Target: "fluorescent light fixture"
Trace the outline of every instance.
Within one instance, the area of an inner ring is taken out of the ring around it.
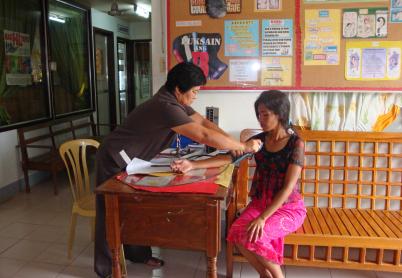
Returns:
[[[151,6],[146,4],[140,3],[138,3],[137,6],[135,13],[139,16],[146,18],[149,18],[149,15],[151,11]]]
[[[49,20],[55,21],[61,23],[65,23],[65,18],[64,18],[60,16],[55,14],[50,14],[49,12]]]

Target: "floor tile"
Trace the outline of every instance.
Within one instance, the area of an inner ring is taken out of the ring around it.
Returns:
[[[71,264],[75,258],[77,258],[87,246],[83,245],[79,245],[77,244],[73,245],[72,254],[72,255],[71,259],[68,258],[67,249],[68,249],[66,244],[51,243],[39,256],[37,256],[34,260],[34,261],[46,263],[48,263],[60,265],[64,265],[66,266]]]
[[[286,266],[285,268],[285,272],[286,278],[332,278],[329,269],[323,268],[314,268],[306,267],[290,266]],[[350,278],[348,276],[344,276],[341,278],[346,278],[346,277]]]
[[[4,237],[8,237],[12,238],[21,239],[23,238],[38,228],[39,228],[39,226],[34,224],[20,223],[14,223],[1,230],[0,231],[1,236]]]
[[[20,240],[20,241],[11,247],[1,254],[0,253],[0,257],[5,258],[10,258],[31,261],[37,257],[48,247],[49,243],[44,242],[34,241]]]
[[[376,277],[379,278],[401,278],[402,276],[402,274],[401,273],[391,272],[376,272]]]
[[[55,277],[60,278],[97,278],[97,276],[94,271],[92,267],[91,268],[87,267],[83,268],[83,267],[72,266],[68,266],[60,273]]]
[[[64,267],[59,265],[48,264],[35,262],[31,262],[23,266],[13,277],[14,278],[54,278],[62,271]]]
[[[0,254],[12,246],[20,240],[17,239],[1,237],[0,238]]]
[[[376,278],[376,276],[375,272],[371,271],[363,271],[343,269],[330,269],[331,274],[332,278],[342,278],[346,277],[351,278]]]
[[[40,225],[37,229],[33,231],[29,234],[24,237],[25,240],[32,240],[50,242],[54,242],[62,237],[64,237],[67,233],[64,228],[60,227],[43,225]]]
[[[11,277],[21,269],[27,262],[25,261],[12,259],[4,258],[0,258],[0,278],[7,278]]]

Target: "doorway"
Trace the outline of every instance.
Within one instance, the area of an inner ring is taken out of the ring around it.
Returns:
[[[120,123],[122,123],[127,116],[130,111],[135,107],[135,99],[133,87],[133,80],[132,76],[133,68],[133,44],[131,40],[126,39],[118,37],[117,40],[117,50],[118,72],[118,94],[120,113]]]
[[[94,34],[95,71],[96,91],[96,110],[98,126],[98,134],[105,135],[111,131],[111,127],[116,125],[116,108],[115,81],[114,58],[114,43],[113,32],[112,32],[97,28],[93,28]]]
[[[135,83],[135,103],[138,105],[144,102],[149,99],[152,95],[152,67],[151,52],[152,46],[150,40],[135,40],[134,43],[134,77]]]

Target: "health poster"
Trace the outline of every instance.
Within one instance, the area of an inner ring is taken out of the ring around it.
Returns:
[[[375,8],[353,9],[343,9],[343,28],[342,33],[344,38],[380,38],[387,37],[388,14],[388,10],[385,6],[385,8]]]
[[[271,56],[293,56],[293,19],[272,19],[270,20],[262,20],[262,57]]]
[[[363,42],[359,42],[346,42],[346,52],[345,75],[346,80],[363,80],[367,81],[386,80],[393,80],[400,79],[401,65],[402,41],[383,41]]]
[[[263,57],[261,63],[261,86],[292,86],[292,57]]]
[[[339,65],[340,45],[340,23],[341,11],[338,9],[307,9],[305,12],[305,29],[304,52],[304,65]]]
[[[224,25],[225,27],[225,56],[236,56],[255,57],[259,56],[259,20],[226,20]]]

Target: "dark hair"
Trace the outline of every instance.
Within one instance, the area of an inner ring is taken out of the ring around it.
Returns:
[[[168,91],[173,94],[177,86],[181,93],[184,93],[191,89],[192,87],[199,86],[206,84],[206,78],[202,70],[197,66],[191,63],[184,62],[176,65],[168,72],[167,79],[165,86]]]
[[[271,90],[262,92],[255,102],[254,105],[257,118],[259,117],[258,110],[258,105],[262,104],[269,110],[279,117],[279,121],[282,126],[286,129],[290,128],[289,123],[290,103],[288,98],[286,94],[278,90]]]

